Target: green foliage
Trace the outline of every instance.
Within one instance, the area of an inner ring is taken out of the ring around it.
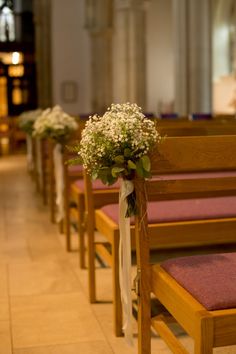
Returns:
[[[149,157],[147,155],[143,155],[145,156],[142,156],[140,160],[141,160],[143,168],[146,172],[149,172],[151,168],[151,165]]]
[[[25,121],[21,122],[20,120],[19,125],[20,129],[23,130],[23,131],[31,136],[33,132],[33,128],[34,122],[33,120],[27,120],[29,121]]]
[[[135,170],[136,170],[137,166],[136,165],[133,161],[129,160],[128,161],[128,168]]]

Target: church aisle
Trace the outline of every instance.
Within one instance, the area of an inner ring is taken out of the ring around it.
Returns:
[[[109,354],[113,352],[105,337],[104,333],[89,304],[83,289],[70,261],[77,254],[67,255],[62,246],[56,225],[51,225],[47,208],[43,207],[40,196],[36,194],[34,185],[26,170],[26,160],[24,156],[0,158],[0,354],[61,354],[88,353]]]

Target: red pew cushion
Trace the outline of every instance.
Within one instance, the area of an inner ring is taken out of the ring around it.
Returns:
[[[94,180],[92,183],[93,189],[96,190],[114,189],[119,189],[120,186],[119,181],[110,186],[104,185],[101,180]],[[84,189],[84,183],[83,179],[80,179],[74,182],[74,183],[83,193]]]
[[[83,170],[83,166],[81,165],[69,165],[68,168],[69,173],[71,172],[73,173],[78,172],[82,172]]]
[[[182,200],[160,201],[148,202],[148,208],[147,212],[148,216],[148,223],[150,224],[159,222],[188,221],[192,220],[209,219],[217,218],[236,217],[236,197],[232,196],[226,196],[228,197],[206,198],[192,199]],[[112,204],[104,206],[100,209],[114,221],[114,222],[118,223],[118,204]],[[133,220],[130,221],[133,223]]]
[[[217,310],[231,308],[236,308],[236,253],[227,253],[225,254],[215,254],[183,257],[172,259],[162,262],[161,267],[167,272],[185,289],[208,310]]]

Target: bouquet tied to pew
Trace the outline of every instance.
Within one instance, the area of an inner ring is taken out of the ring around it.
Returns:
[[[63,193],[64,189],[63,162],[63,144],[65,144],[71,136],[72,133],[78,129],[78,125],[75,119],[71,116],[64,112],[61,107],[58,105],[51,109],[47,109],[39,116],[34,125],[34,131],[33,135],[40,138],[47,138],[52,139],[56,143],[53,149],[54,173],[55,177],[56,189],[57,220],[59,222],[63,219],[64,215],[64,206]]]
[[[25,111],[20,114],[18,120],[19,128],[26,133],[27,156],[27,160],[28,170],[32,171],[34,167],[33,154],[32,137],[34,128],[34,124],[37,119],[42,113],[42,109],[34,109],[36,110]]]
[[[136,175],[145,178],[150,177],[150,160],[148,154],[152,148],[161,138],[156,129],[155,123],[144,116],[140,108],[135,104],[125,103],[123,104],[113,104],[108,109],[103,116],[93,115],[88,121],[82,133],[82,137],[80,143],[74,147],[74,151],[78,153],[78,157],[77,162],[81,163],[93,179],[101,179],[104,184],[111,185],[120,179],[119,207],[119,224],[120,238],[119,255],[120,281],[121,297],[123,309],[123,329],[127,342],[132,345],[132,307],[131,284],[131,250],[130,227],[130,221],[129,217],[138,213],[134,185],[133,181]]]
[[[42,138],[50,138],[59,143],[63,143],[67,141],[70,136],[74,131],[78,129],[78,125],[74,117],[71,116],[64,112],[60,106],[56,105],[51,109],[49,108],[43,111],[41,115],[37,119],[34,124],[34,130],[33,135]]]
[[[89,118],[82,133],[82,137],[80,143],[73,147],[74,152],[78,153],[78,158],[74,159],[74,163],[81,163],[93,179],[100,179],[104,184],[111,185],[116,182],[119,177],[125,180],[132,180],[136,172],[141,177],[150,178],[150,161],[148,154],[155,143],[161,139],[156,129],[155,123],[151,120],[145,117],[138,105],[134,103],[125,103],[123,104],[113,104],[108,109],[103,116],[94,115]],[[136,211],[135,194],[133,192],[127,196],[128,209],[127,210],[127,216],[135,215]]]

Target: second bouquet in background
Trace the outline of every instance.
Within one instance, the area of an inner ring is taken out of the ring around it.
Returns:
[[[44,110],[34,123],[34,129],[33,136],[43,139],[42,138],[52,139],[56,143],[53,149],[53,157],[54,173],[56,192],[56,196],[57,216],[56,218],[57,222],[62,222],[64,215],[64,201],[63,197],[64,189],[64,179],[63,156],[63,145],[67,143],[72,134],[78,129],[78,124],[74,118],[63,111],[61,107],[57,105],[53,108]]]
[[[64,112],[60,106],[57,105],[51,109],[49,108],[43,111],[41,115],[37,119],[34,124],[34,130],[33,135],[42,138],[50,138],[54,140],[59,143],[63,143],[67,141],[73,131],[78,130],[78,125],[74,117],[71,116]]]

